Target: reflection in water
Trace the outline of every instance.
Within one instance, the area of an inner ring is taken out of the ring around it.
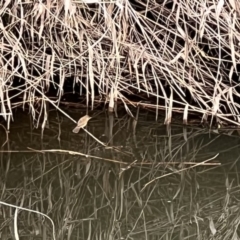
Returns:
[[[238,173],[239,143],[237,132],[226,135],[207,131],[197,127],[193,128],[172,127],[167,131],[165,126],[152,121],[146,121],[146,116],[140,114],[138,124],[126,115],[117,119],[109,118],[103,114],[96,119],[92,119],[86,131],[82,130],[77,134],[72,133],[73,126],[67,120],[57,121],[55,116],[50,118],[49,129],[45,130],[42,140],[40,130],[30,130],[29,123],[23,116],[18,118],[23,120],[12,126],[11,131],[7,136],[1,128],[0,142],[2,147],[1,151],[0,186],[1,201],[41,212],[46,214],[53,219],[56,229],[56,239],[167,239],[222,239],[238,239],[239,233],[238,226],[240,222],[239,205],[240,194]],[[17,217],[18,233],[21,239],[53,239],[52,226],[49,220],[38,214],[20,210]],[[14,208],[1,205],[0,211],[1,233],[1,239],[14,239],[14,233],[15,229],[13,224]],[[199,166],[195,165],[218,155],[216,158]],[[99,143],[91,137],[88,132],[98,138]]]

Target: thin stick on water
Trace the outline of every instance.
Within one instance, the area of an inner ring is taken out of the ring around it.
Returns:
[[[159,179],[163,178],[167,176],[175,174],[186,170],[191,169],[198,166],[205,164],[205,163],[214,159],[219,155],[219,153],[217,154],[213,157],[202,162],[201,162],[189,167],[181,169],[181,170],[174,172],[173,172],[166,174],[163,175],[155,178],[150,181],[144,185],[144,186],[141,190],[141,192],[149,185],[155,181]]]

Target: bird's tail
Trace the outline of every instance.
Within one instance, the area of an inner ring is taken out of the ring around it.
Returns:
[[[72,131],[74,133],[78,133],[81,128],[81,127],[76,126]]]

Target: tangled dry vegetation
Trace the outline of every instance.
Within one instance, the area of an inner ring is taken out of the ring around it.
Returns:
[[[173,111],[181,112],[186,120],[190,113],[196,113],[205,119],[209,116],[217,116],[218,120],[232,124],[239,125],[239,90],[238,73],[240,30],[240,23],[239,19],[240,7],[239,1],[235,0],[225,1],[221,0],[203,1],[196,0],[186,1],[158,1],[154,0],[144,1],[115,0],[105,2],[96,0],[97,3],[87,3],[81,0],[31,1],[8,1],[0,2],[0,47],[1,51],[0,64],[0,91],[1,113],[6,119],[11,116],[13,107],[29,104],[31,113],[34,118],[46,114],[46,103],[49,102],[57,108],[64,90],[64,86],[66,79],[72,80],[74,89],[81,93],[82,89],[86,89],[86,95],[87,105],[93,107],[97,94],[108,102],[111,109],[117,99],[123,102],[128,112],[131,104],[156,109],[157,117],[159,109],[166,109],[165,123],[170,123]],[[141,102],[131,102],[128,98],[129,94],[147,97],[151,98],[151,103]],[[50,99],[47,94],[51,86],[56,89],[58,98],[54,100]],[[34,104],[37,98],[41,107],[37,114]],[[13,100],[21,96],[21,101],[13,104]]]

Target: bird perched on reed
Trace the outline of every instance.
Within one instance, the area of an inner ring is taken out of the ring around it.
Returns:
[[[82,117],[78,120],[77,125],[72,131],[74,133],[78,133],[80,129],[85,127],[86,126],[88,122],[91,118],[89,115],[86,115]]]

